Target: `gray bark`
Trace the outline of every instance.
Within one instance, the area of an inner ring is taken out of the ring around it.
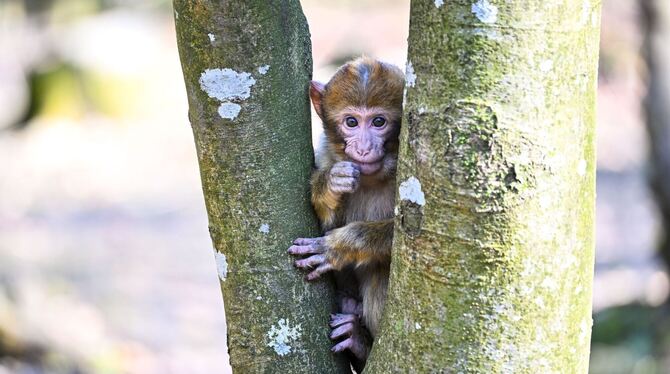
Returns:
[[[595,108],[600,12],[600,0],[455,0],[449,1],[413,0],[411,6],[407,87],[399,164],[397,209],[390,286],[380,338],[375,342],[366,373],[587,373],[591,327],[591,297],[594,260],[595,158]]]
[[[225,304],[228,328],[228,346],[233,370],[242,373],[334,373],[349,370],[331,351],[327,323],[333,297],[329,282],[307,284],[286,253],[294,237],[318,236],[318,228],[309,200],[309,180],[313,159],[310,131],[309,101],[307,91],[312,69],[311,46],[307,24],[298,0],[255,0],[203,1],[174,0],[175,16],[179,48],[189,102],[189,115],[195,139],[210,227]]]

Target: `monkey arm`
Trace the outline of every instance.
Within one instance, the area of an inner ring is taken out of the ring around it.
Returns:
[[[350,223],[340,228],[333,230],[325,238],[325,243],[329,250],[325,254],[327,260],[337,269],[339,269],[347,265],[352,264],[359,266],[374,262],[388,262],[390,259],[390,253],[392,245],[393,233],[393,219],[378,221],[360,221]]]
[[[326,167],[317,169],[314,173],[311,180],[312,196],[312,202],[323,229],[327,230],[335,227],[337,216],[337,211],[340,206],[342,194],[351,193],[358,189],[360,173],[360,167],[354,163],[346,161],[340,161]]]
[[[335,223],[336,215],[336,209],[338,208],[340,201],[340,196],[332,191],[329,187],[329,182],[330,168],[318,169],[313,173],[311,180],[311,200],[318,218],[322,225],[322,229],[327,229],[332,228]]]
[[[322,274],[328,271],[341,269],[345,266],[351,264],[358,266],[374,262],[389,262],[393,236],[393,219],[379,221],[362,221],[349,223],[345,226],[333,230],[323,237],[319,238],[305,238],[297,239],[289,249],[289,253],[293,255],[311,255],[295,262],[297,267],[310,269],[317,267],[306,276],[308,280],[316,279]]]

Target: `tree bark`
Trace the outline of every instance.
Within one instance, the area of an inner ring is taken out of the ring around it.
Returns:
[[[600,15],[600,0],[456,0],[450,1],[412,0],[411,9],[406,96],[399,163],[397,209],[390,290],[380,333],[366,368],[367,373],[587,373],[591,324],[591,297],[594,260],[595,158],[594,140],[597,69]]]
[[[670,268],[670,123],[670,46],[668,42],[670,38],[670,3],[665,0],[641,0],[643,23],[645,30],[644,54],[648,70],[648,92],[644,105],[646,113],[646,123],[649,136],[650,152],[650,180],[661,216],[663,230],[660,230],[663,236],[660,241],[659,252],[668,269]]]
[[[307,24],[298,0],[258,0],[198,1],[174,0],[175,16],[179,49],[189,102],[189,113],[197,150],[206,205],[227,317],[229,354],[234,371],[242,373],[333,373],[347,371],[348,367],[330,352],[327,324],[333,298],[330,283],[308,284],[294,268],[286,251],[295,237],[318,236],[319,230],[309,200],[309,180],[313,159],[310,131],[308,88],[312,70],[311,45]]]

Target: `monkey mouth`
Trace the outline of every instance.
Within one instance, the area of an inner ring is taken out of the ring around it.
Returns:
[[[370,175],[375,173],[381,169],[382,165],[383,164],[381,160],[380,161],[372,162],[361,162],[357,161],[356,163],[360,166],[361,172],[362,174],[366,175]]]

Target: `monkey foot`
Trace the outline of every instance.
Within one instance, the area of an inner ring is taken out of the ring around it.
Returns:
[[[333,330],[330,335],[330,339],[335,340],[345,338],[330,349],[334,352],[342,352],[348,349],[358,360],[365,361],[369,353],[369,345],[365,337],[365,332],[359,321],[359,316],[355,314],[333,314],[331,317],[330,325]]]

